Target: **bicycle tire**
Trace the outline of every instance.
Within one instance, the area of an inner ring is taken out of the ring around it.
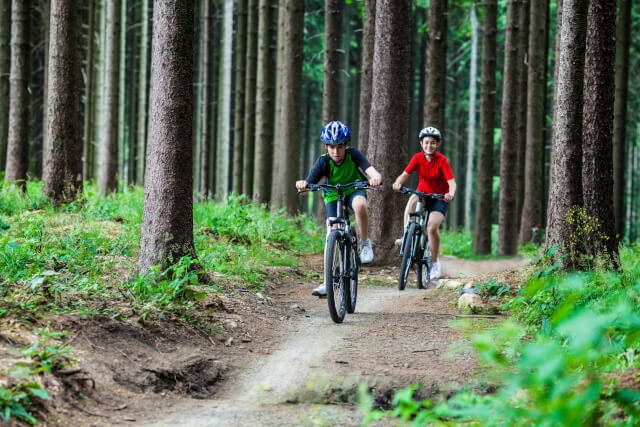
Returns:
[[[347,302],[346,309],[347,313],[351,314],[355,312],[357,297],[358,277],[358,273],[359,265],[357,253],[357,247],[349,246],[347,250],[349,254],[347,258],[349,262],[348,261],[349,284],[348,283]]]
[[[402,245],[403,249],[403,253],[401,265],[400,270],[400,275],[399,279],[398,288],[400,291],[404,290],[408,281],[409,273],[413,264],[412,257],[414,249],[414,237],[416,225],[415,223],[410,223]]]
[[[345,281],[345,263],[341,239],[341,233],[337,230],[332,230],[327,241],[327,247],[325,257],[325,280],[329,312],[332,319],[335,323],[341,323],[344,318],[346,310],[347,300]]]

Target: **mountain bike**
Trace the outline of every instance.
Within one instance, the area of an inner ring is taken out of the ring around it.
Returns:
[[[361,189],[373,189],[367,181],[356,181],[351,183],[334,185],[326,184],[308,184],[308,189],[297,191],[299,193],[322,190],[334,190],[338,191],[337,212],[337,217],[329,221],[329,227],[332,227],[327,240],[324,265],[325,273],[325,281],[329,311],[332,320],[337,323],[341,323],[346,313],[351,313],[355,311],[357,296],[358,273],[360,266],[360,258],[358,252],[358,242],[355,228],[351,226],[349,217],[354,212],[345,203],[345,196],[344,191],[352,188]]]
[[[417,287],[420,289],[426,289],[431,281],[430,276],[431,254],[428,242],[428,238],[427,227],[430,211],[426,211],[422,213],[425,199],[430,198],[443,199],[445,195],[432,193],[428,194],[405,187],[402,187],[398,192],[405,194],[414,194],[419,196],[415,211],[409,214],[409,219],[405,228],[403,235],[400,254],[402,258],[398,288],[400,290],[404,290],[408,282],[410,272],[414,271],[416,275]],[[425,278],[423,281],[423,276],[426,272]]]

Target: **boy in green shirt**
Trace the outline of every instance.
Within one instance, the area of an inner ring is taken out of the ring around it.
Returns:
[[[360,180],[368,179],[370,186],[375,187],[381,184],[382,178],[379,172],[373,167],[359,150],[348,146],[351,136],[350,127],[339,121],[332,121],[324,126],[321,133],[321,139],[329,153],[320,156],[313,166],[307,178],[296,182],[296,189],[301,190],[306,189],[309,183],[318,183],[323,177],[327,178],[328,184],[345,184]],[[354,211],[361,241],[360,246],[361,263],[371,263],[374,257],[371,242],[368,236],[368,215],[366,194],[364,190],[354,188],[347,191],[345,202]],[[330,191],[323,194],[326,207],[327,226],[337,215],[337,203],[338,195],[336,191]],[[326,295],[326,288],[323,284],[313,290],[313,295],[322,297]]]

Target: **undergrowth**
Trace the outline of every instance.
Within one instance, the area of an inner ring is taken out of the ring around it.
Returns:
[[[150,303],[159,308],[188,308],[189,301],[202,296],[202,292],[218,292],[218,286],[197,286],[199,277],[187,267],[196,260],[181,259],[164,271],[153,270],[141,275],[132,275],[139,250],[143,203],[143,191],[139,188],[128,188],[123,192],[104,197],[99,196],[95,185],[87,185],[81,198],[56,210],[42,192],[42,183],[29,182],[26,194],[12,186],[0,187],[0,316],[21,316],[26,320],[40,317],[44,311],[81,311],[91,300],[115,300],[142,305]],[[215,272],[216,282],[262,290],[268,265],[298,265],[296,251],[322,251],[323,237],[312,220],[303,217],[289,218],[281,212],[270,212],[265,207],[233,195],[225,205],[208,200],[194,201],[194,238],[199,264],[205,272]]]
[[[483,282],[480,291],[491,298],[503,298],[503,309],[511,312],[513,316],[496,327],[471,336],[482,370],[497,387],[496,393],[482,395],[464,389],[448,400],[435,404],[429,401],[416,401],[412,396],[420,385],[413,385],[398,392],[394,399],[394,409],[387,411],[373,409],[370,397],[363,391],[361,399],[366,410],[365,423],[385,417],[395,418],[417,425],[541,425],[554,426],[577,425],[610,425],[631,426],[640,424],[640,297],[640,248],[635,245],[620,248],[620,271],[607,270],[607,263],[596,261],[588,265],[597,267],[583,272],[562,273],[557,270],[558,263],[553,263],[555,248],[535,260],[537,267],[516,296],[508,286],[495,281]]]

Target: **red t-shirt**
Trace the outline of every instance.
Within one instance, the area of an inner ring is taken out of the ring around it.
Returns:
[[[449,186],[447,181],[454,178],[454,176],[448,161],[445,156],[437,152],[432,156],[431,161],[427,161],[424,153],[421,152],[414,155],[405,170],[406,174],[411,174],[417,171],[419,180],[417,191],[428,193],[447,194],[449,190]]]

